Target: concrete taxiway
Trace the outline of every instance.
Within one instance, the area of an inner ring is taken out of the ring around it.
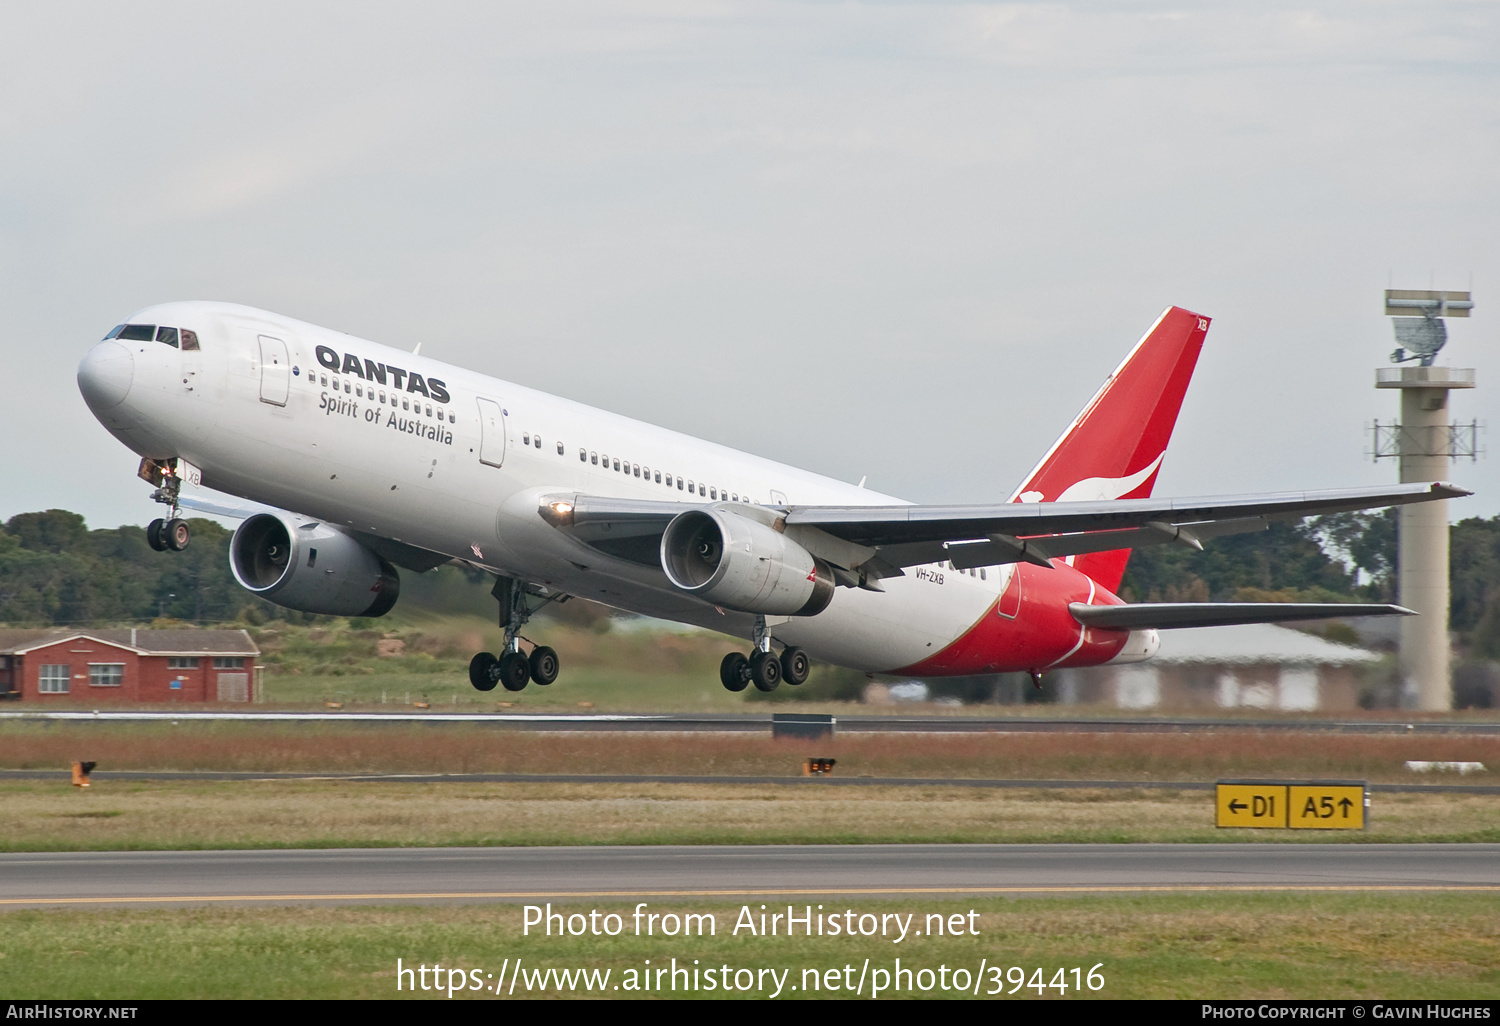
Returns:
[[[289,850],[255,851],[22,853],[0,854],[0,907],[121,904],[619,901],[679,899],[840,899],[863,895],[873,898],[1156,892],[1293,891],[1500,891],[1500,844],[1400,845],[1370,844],[1242,843],[1202,845],[1021,845],[639,846]]]

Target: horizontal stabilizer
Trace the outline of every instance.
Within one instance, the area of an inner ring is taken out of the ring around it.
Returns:
[[[1071,603],[1068,609],[1075,619],[1086,626],[1110,629],[1164,629],[1391,615],[1416,615],[1413,610],[1391,604],[1313,603],[1192,603],[1145,603],[1118,605],[1087,605],[1083,603]]]

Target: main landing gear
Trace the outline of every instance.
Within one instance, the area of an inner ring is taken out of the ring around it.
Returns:
[[[138,473],[140,477],[158,487],[152,495],[153,500],[168,506],[170,510],[169,518],[153,519],[146,528],[147,542],[154,551],[183,551],[191,541],[191,528],[181,516],[179,501],[181,479],[178,472],[176,459],[159,462],[149,459],[143,459]]]
[[[721,684],[730,692],[741,692],[752,682],[759,691],[768,693],[775,690],[783,681],[790,685],[800,685],[806,681],[810,673],[810,659],[803,650],[794,646],[786,646],[779,656],[771,651],[772,640],[763,617],[757,616],[752,641],[755,649],[748,657],[740,652],[732,652],[725,656],[720,665]]]
[[[567,596],[556,594],[548,596],[533,608],[529,603],[524,584],[509,577],[498,577],[492,593],[500,603],[500,624],[505,632],[505,651],[498,657],[488,652],[477,653],[470,661],[469,680],[478,691],[487,692],[501,684],[507,691],[520,692],[531,682],[546,686],[556,680],[560,669],[557,653],[548,646],[535,646],[529,656],[520,650],[520,630],[535,612],[548,602],[565,600]]]

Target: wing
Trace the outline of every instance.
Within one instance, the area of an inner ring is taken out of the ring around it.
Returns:
[[[947,561],[962,569],[1026,561],[1048,567],[1048,560],[1065,556],[1175,542],[1201,549],[1204,539],[1264,529],[1274,521],[1472,495],[1448,483],[1419,483],[1400,486],[1199,498],[971,505],[789,506],[781,509],[720,502],[716,507],[771,524],[842,572],[839,583],[878,587],[877,579],[902,575],[902,567]],[[672,518],[693,507],[687,504],[578,495],[548,495],[541,508],[544,518],[605,552],[648,565],[657,563],[661,535]]]

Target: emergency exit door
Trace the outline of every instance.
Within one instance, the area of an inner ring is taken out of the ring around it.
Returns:
[[[479,456],[480,462],[497,468],[502,466],[505,454],[506,440],[504,417],[504,412],[497,401],[482,397],[477,399],[480,415],[481,434]]]

